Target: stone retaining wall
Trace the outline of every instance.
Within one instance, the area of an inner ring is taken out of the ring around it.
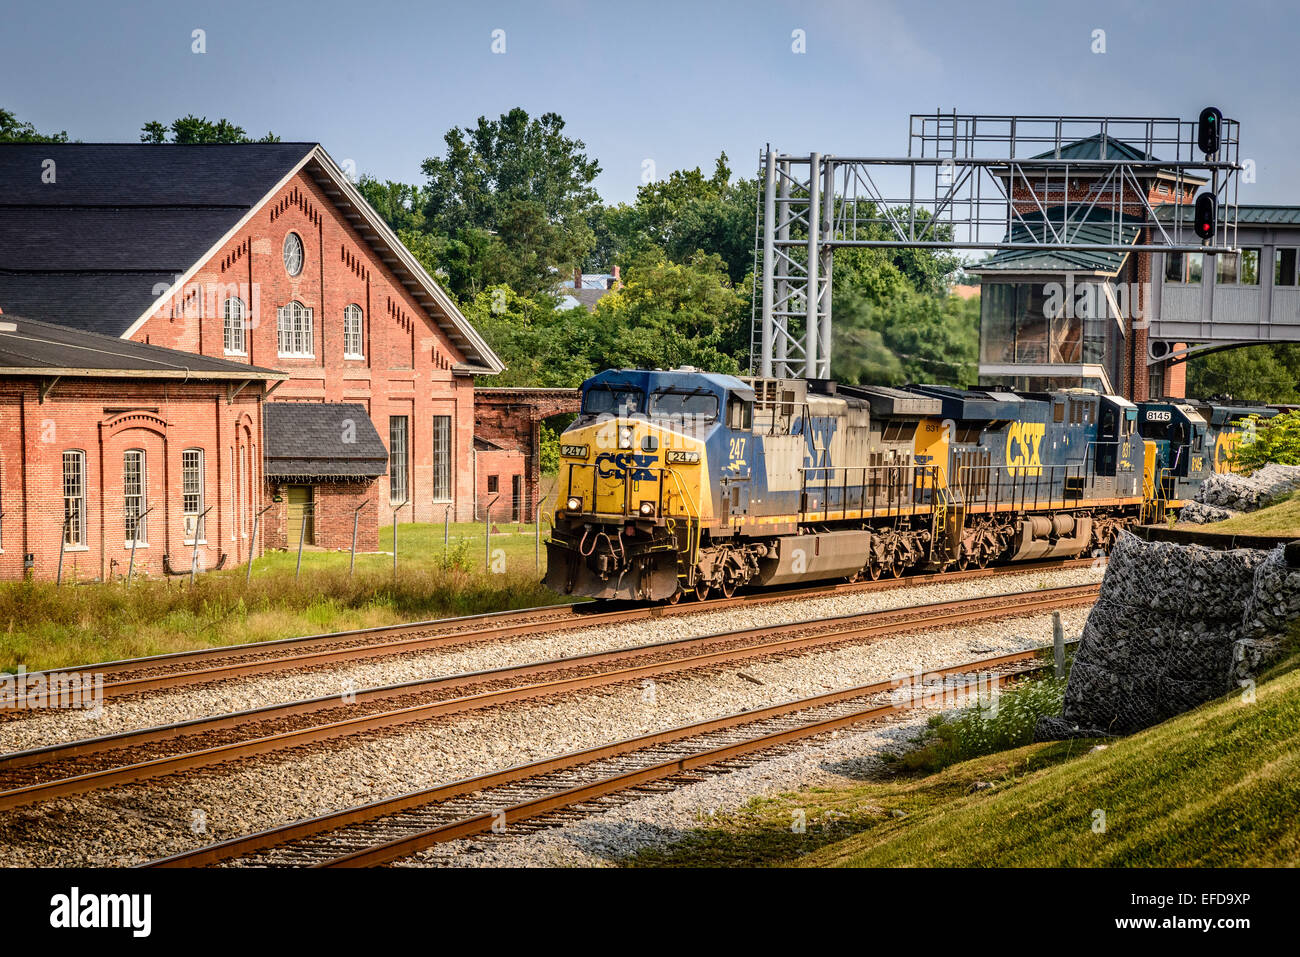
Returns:
[[[1098,601],[1091,612],[1074,659],[1061,716],[1041,719],[1036,732],[1039,740],[1129,733],[1166,719],[1235,688],[1266,660],[1300,612],[1300,569],[1287,566],[1282,546],[1270,552],[1253,549],[1220,550],[1162,542],[1146,542],[1125,533],[1112,551]]]

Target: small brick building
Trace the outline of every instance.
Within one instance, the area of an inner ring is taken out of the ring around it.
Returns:
[[[269,402],[262,407],[267,436],[264,461],[271,506],[266,516],[268,548],[296,548],[301,538],[304,545],[339,549],[352,547],[354,531],[359,552],[378,549],[377,524],[379,490],[375,480],[387,473],[388,453],[362,405],[355,403]]]
[[[186,573],[194,562],[202,570],[238,564],[261,550],[253,535],[253,519],[260,496],[263,435],[260,407],[268,383],[285,380],[286,374],[218,358],[196,356],[0,313],[0,579],[56,578],[61,561],[64,580],[124,577],[134,557],[135,574]]]

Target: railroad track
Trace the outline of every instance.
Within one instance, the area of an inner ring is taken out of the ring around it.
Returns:
[[[54,745],[0,756],[0,810],[307,746],[329,740],[373,733],[417,722],[651,678],[715,669],[747,660],[788,656],[835,645],[874,640],[897,634],[1017,616],[1088,604],[1095,600],[1100,586],[1084,585],[982,597],[698,636],[373,688]]]
[[[196,650],[28,673],[25,687],[57,679],[65,682],[101,680],[104,699],[255,675],[315,668],[342,662],[415,653],[446,646],[461,646],[529,633],[553,632],[723,610],[729,607],[911,587],[924,584],[1084,567],[1095,561],[1085,558],[906,576],[902,578],[816,586],[669,605],[626,607],[603,611],[592,603],[575,603],[456,618],[431,620],[390,626]],[[11,720],[40,709],[0,708],[0,720]]]
[[[558,756],[311,818],[149,862],[146,867],[258,866],[263,867],[363,867],[394,863],[440,843],[524,825],[528,830],[564,822],[617,795],[629,799],[647,790],[664,790],[697,779],[702,772],[722,772],[748,759],[856,724],[880,720],[912,708],[916,699],[884,700],[901,688],[897,681],[882,681],[698,722]],[[979,671],[989,676],[987,688],[1041,670],[1040,651],[1025,651],[969,661],[929,671],[927,677],[947,678]],[[924,696],[931,697],[935,687],[928,686]]]

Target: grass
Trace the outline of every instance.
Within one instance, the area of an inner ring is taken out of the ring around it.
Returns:
[[[1207,530],[1238,534],[1281,535],[1294,535],[1300,538],[1300,492],[1295,492],[1280,501],[1258,511],[1247,513],[1207,526]]]
[[[50,582],[0,584],[0,670],[36,670],[121,658],[391,624],[420,619],[488,612],[558,602],[562,598],[539,584],[546,565],[543,548],[541,573],[536,566],[534,526],[494,525],[491,570],[485,568],[484,525],[452,524],[444,550],[442,525],[405,524],[398,527],[398,571],[393,573],[391,525],[379,531],[380,553],[357,555],[355,574],[348,576],[348,552],[304,551],[301,576],[295,579],[296,552],[274,552],[255,562],[250,583],[245,586],[245,567],[201,574],[191,586],[186,578],[137,580],[128,588],[121,582],[54,585]]]
[[[1254,703],[1234,694],[1125,739],[1108,741],[1095,751],[1093,741],[1032,744],[953,763],[936,771],[908,772],[900,764],[846,787],[807,790],[752,802],[738,811],[708,819],[668,849],[638,854],[631,865],[862,866],[1296,866],[1300,858],[1300,655],[1294,655],[1260,679]]]

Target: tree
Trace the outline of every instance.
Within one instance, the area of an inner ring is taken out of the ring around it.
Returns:
[[[421,167],[428,180],[423,193],[427,230],[468,246],[467,262],[491,262],[495,274],[476,275],[473,269],[466,270],[466,286],[452,291],[472,297],[489,284],[506,281],[520,295],[549,292],[558,278],[583,262],[595,240],[586,217],[600,199],[591,184],[600,172],[599,164],[586,156],[584,143],[563,135],[565,123],[557,113],[547,113],[535,119],[517,107],[493,121],[480,116],[475,127],[454,128],[445,135],[446,156],[428,158]]]
[[[1238,401],[1264,403],[1300,403],[1300,344],[1276,344],[1235,348],[1196,357],[1188,361],[1187,378],[1187,395],[1199,398],[1229,397]]]
[[[38,132],[32,123],[19,121],[13,112],[0,108],[0,142],[21,143],[68,143],[68,135],[65,130],[55,134],[43,134]]]
[[[244,129],[223,118],[215,122],[189,114],[172,122],[170,127],[156,121],[146,123],[141,129],[140,141],[144,143],[159,144],[170,142],[178,144],[228,144],[260,142],[264,143],[279,142],[281,138],[270,132],[256,140],[248,137]]]
[[[730,282],[721,256],[695,254],[687,264],[650,259],[630,265],[624,287],[598,300],[594,314],[599,327],[605,332],[599,367],[670,368],[689,364],[709,371],[737,373],[741,364],[732,349],[744,327],[746,297]]]
[[[1247,420],[1250,428],[1246,437],[1236,450],[1233,459],[1234,468],[1239,472],[1248,473],[1270,463],[1289,465],[1300,465],[1300,412],[1289,412],[1268,419],[1252,416]]]

